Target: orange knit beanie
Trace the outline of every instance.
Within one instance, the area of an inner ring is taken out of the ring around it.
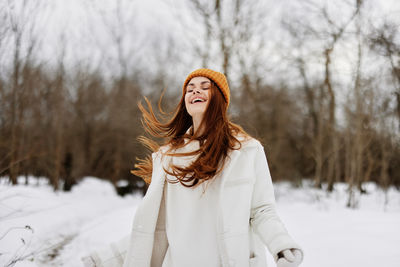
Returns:
[[[227,104],[227,106],[229,105],[230,97],[230,91],[226,77],[223,73],[211,70],[211,69],[202,68],[194,71],[189,74],[186,79],[183,85],[183,93],[185,94],[187,85],[192,78],[202,76],[200,77],[205,77],[215,82],[218,87],[223,95],[225,100]]]

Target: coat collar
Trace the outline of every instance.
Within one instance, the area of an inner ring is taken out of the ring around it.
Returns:
[[[235,137],[239,140],[241,144],[240,149],[238,145],[236,145],[236,149],[227,154],[232,156],[236,150],[240,155],[240,151],[246,148],[248,148],[256,146],[259,144],[259,141],[251,137],[241,134],[240,134]],[[185,138],[184,139],[184,143],[185,145],[181,148],[180,148],[175,152],[186,152],[198,150],[200,147],[200,141],[196,139],[191,139],[187,137]],[[193,124],[186,132],[185,134],[189,135],[190,137],[193,128]]]

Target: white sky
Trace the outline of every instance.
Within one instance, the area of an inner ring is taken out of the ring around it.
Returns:
[[[124,40],[122,47],[124,57],[139,65],[144,64],[149,66],[147,71],[156,72],[164,71],[178,77],[181,81],[187,73],[187,69],[193,69],[200,66],[200,61],[195,59],[188,40],[188,36],[182,36],[182,26],[179,22],[181,15],[186,24],[201,19],[191,17],[187,20],[190,11],[185,9],[183,0],[149,0],[143,1],[117,0],[39,0],[33,3],[42,4],[39,9],[34,11],[38,18],[39,35],[43,41],[39,56],[46,62],[51,62],[59,58],[65,44],[67,62],[75,63],[77,59],[85,59],[94,67],[98,66],[107,68],[108,73],[120,71],[116,59],[116,49],[112,42],[110,31],[106,24],[114,25]],[[269,7],[266,15],[273,18],[269,19],[268,30],[269,37],[273,40],[268,47],[268,61],[273,65],[280,62],[282,54],[287,53],[287,45],[282,43],[284,34],[279,24],[283,16],[310,16],[310,14],[302,14],[301,6],[305,2],[301,0],[273,0],[264,2]],[[393,18],[400,22],[400,0],[366,0],[366,6],[371,18],[375,20],[388,17]],[[336,67],[342,71],[343,75],[348,77],[350,69],[347,61],[355,55],[343,53],[342,59],[336,57]],[[119,22],[115,19],[116,5],[119,1],[122,7],[123,21]],[[320,0],[334,10],[336,1]],[[337,17],[338,21],[347,12],[336,8]],[[310,64],[320,64],[317,56],[314,63],[312,58],[308,59]],[[176,41],[170,44],[167,39],[171,37]],[[168,49],[172,50],[172,56],[168,54]],[[126,28],[118,26],[124,24]],[[101,18],[102,13],[106,19]],[[293,47],[289,47],[293,52]]]

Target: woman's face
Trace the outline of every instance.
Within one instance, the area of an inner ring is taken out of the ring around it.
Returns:
[[[209,100],[211,99],[211,82],[209,78],[203,77],[193,77],[189,82],[186,87],[185,102],[186,110],[192,117],[197,116],[203,116],[207,108]]]

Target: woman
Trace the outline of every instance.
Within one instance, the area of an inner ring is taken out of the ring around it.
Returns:
[[[160,122],[153,113],[150,103],[148,101],[148,111],[139,105],[143,114],[145,130],[155,137],[163,137],[168,141],[160,147],[150,139],[142,138],[142,142],[154,151],[150,157],[136,165],[136,170],[132,172],[151,184],[135,215],[128,247],[126,253],[123,248],[114,248],[110,256],[100,253],[92,257],[98,266],[119,266],[123,263],[123,267],[188,267],[204,266],[211,267],[230,266],[243,267],[267,267],[264,244],[268,247],[279,267],[292,267],[299,266],[303,259],[303,253],[300,247],[292,240],[276,213],[273,187],[263,147],[258,141],[248,135],[241,127],[230,122],[227,116],[230,94],[229,88],[226,78],[222,73],[207,69],[198,69],[189,74],[183,85],[183,94],[172,119],[165,123]]]

